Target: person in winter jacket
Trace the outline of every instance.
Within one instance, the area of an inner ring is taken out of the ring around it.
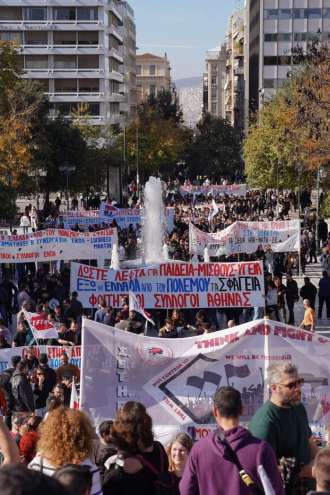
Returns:
[[[255,437],[246,429],[239,425],[239,420],[243,407],[240,392],[230,386],[226,386],[219,389],[215,394],[213,412],[218,428],[206,437],[196,443],[191,450],[180,484],[180,495],[247,495],[253,493],[246,483],[248,476],[256,489],[262,491],[262,485],[258,471],[259,465],[262,467],[277,495],[284,495],[283,486],[274,452],[268,443]]]
[[[27,377],[28,373],[28,366],[26,361],[22,360],[16,365],[16,368],[10,380],[11,389],[13,397],[14,404],[13,405],[13,413],[33,413],[35,409],[33,393],[32,388]]]

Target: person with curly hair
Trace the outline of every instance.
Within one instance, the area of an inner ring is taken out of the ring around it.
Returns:
[[[172,490],[176,495],[180,495],[179,487],[179,483],[181,479],[188,457],[193,445],[193,442],[189,435],[185,433],[179,433],[173,438],[167,447],[166,450],[168,456],[169,464],[169,472],[171,473],[173,481],[174,489]]]
[[[85,413],[76,410],[59,407],[49,413],[47,417],[42,423],[39,428],[39,440],[37,446],[37,454],[33,460],[29,463],[29,468],[39,471],[51,476],[60,468],[67,464],[83,465],[88,466],[93,474],[93,479],[91,495],[98,495],[102,494],[99,471],[97,467],[91,462],[90,457],[92,446],[92,441],[95,435],[91,422]]]
[[[114,422],[112,426],[111,436],[113,444],[118,450],[118,454],[110,458],[107,462],[107,470],[104,476],[103,491],[104,495],[130,495],[135,494],[151,495],[154,493],[155,483],[159,476],[168,472],[168,461],[166,453],[162,445],[158,442],[154,441],[152,430],[152,419],[147,413],[145,406],[139,402],[129,401],[118,411]]]

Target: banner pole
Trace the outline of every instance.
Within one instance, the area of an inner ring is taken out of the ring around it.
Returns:
[[[82,318],[81,343],[81,366],[80,381],[79,402],[79,410],[82,410],[82,406],[84,395],[84,380],[81,378],[84,376],[85,366],[85,324],[86,318],[84,315]]]

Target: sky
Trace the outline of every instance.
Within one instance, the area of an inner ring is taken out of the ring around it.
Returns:
[[[202,76],[205,66],[205,59],[206,51],[219,45],[224,39],[230,14],[244,2],[240,0],[127,0],[135,12],[138,53],[150,52],[154,54],[163,56],[166,51],[171,64],[173,80],[189,77]]]

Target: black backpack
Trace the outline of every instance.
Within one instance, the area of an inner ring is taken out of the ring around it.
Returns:
[[[175,479],[175,475],[165,470],[165,454],[161,446],[159,446],[160,456],[160,471],[150,462],[146,460],[143,456],[139,454],[134,456],[134,458],[138,459],[144,467],[150,471],[154,474],[156,478],[154,482],[154,495],[173,495],[177,494],[177,483]]]

